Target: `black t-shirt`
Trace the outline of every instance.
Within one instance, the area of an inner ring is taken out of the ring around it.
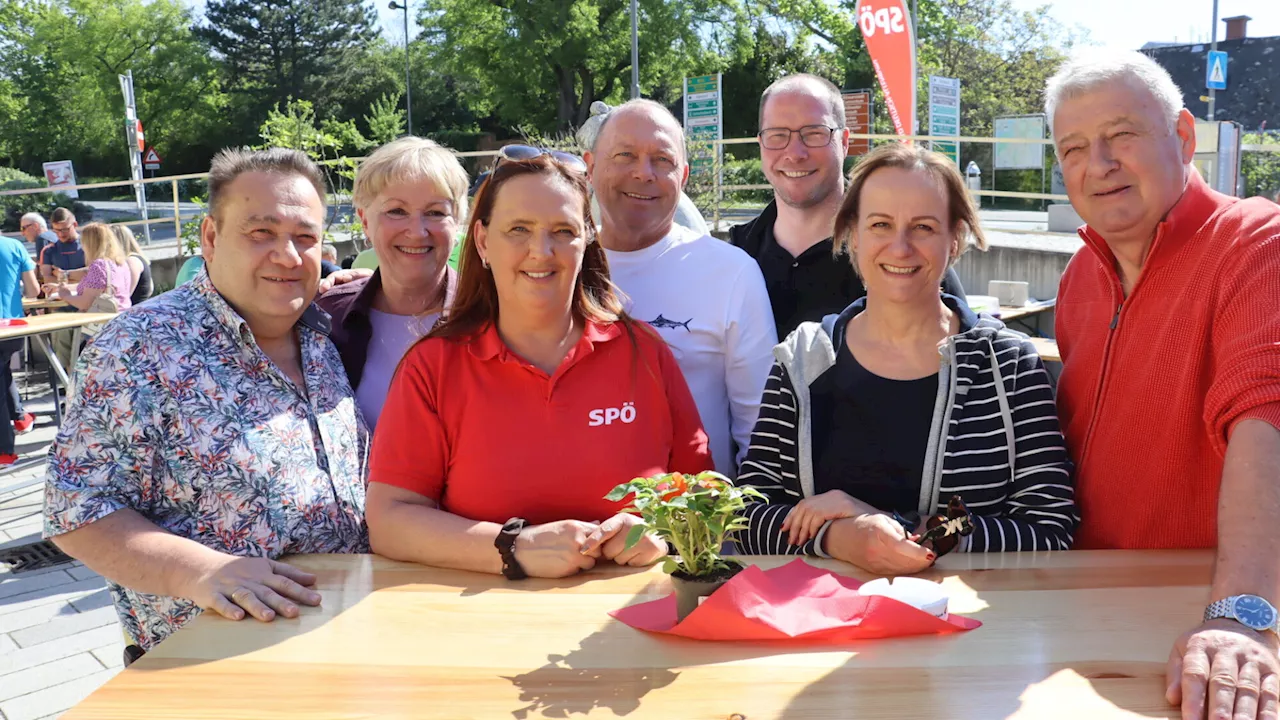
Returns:
[[[836,364],[811,385],[815,494],[838,489],[883,511],[911,512],[917,510],[924,465],[940,377],[936,374],[922,379],[903,381],[882,378],[865,369],[842,342],[838,350]]]

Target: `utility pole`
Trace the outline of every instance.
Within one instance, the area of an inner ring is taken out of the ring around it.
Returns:
[[[411,85],[410,70],[410,41],[408,15],[408,0],[402,4],[392,0],[388,7],[393,10],[403,10],[403,23],[405,38],[405,68],[406,84],[405,88],[406,102],[406,134],[412,135]]]
[[[1211,28],[1211,43],[1210,52],[1216,52],[1217,46],[1217,36],[1216,36],[1218,17],[1218,0],[1213,0],[1213,18]],[[1216,120],[1215,109],[1215,99],[1216,91],[1211,88],[1208,91],[1208,101],[1207,105],[1208,111],[1208,119],[1211,123]]]
[[[638,0],[631,0],[630,6],[631,14],[631,91],[630,95],[631,99],[636,99],[640,98],[638,55]]]
[[[135,200],[139,218],[144,221],[148,220],[148,212],[145,185],[141,182],[143,178],[143,167],[141,153],[143,149],[144,137],[140,137],[142,130],[136,111],[136,98],[134,90],[132,70],[117,76],[124,96],[126,141],[128,147]],[[143,224],[144,244],[149,246],[151,242],[151,224]]]

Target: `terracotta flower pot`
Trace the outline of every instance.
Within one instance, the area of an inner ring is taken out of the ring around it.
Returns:
[[[744,568],[734,561],[729,561],[731,566],[728,570],[720,570],[710,576],[696,577],[690,577],[679,571],[671,575],[677,602],[677,622],[682,621],[699,606],[700,599],[711,595]]]

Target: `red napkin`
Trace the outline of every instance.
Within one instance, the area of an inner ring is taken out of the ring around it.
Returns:
[[[0,327],[19,326],[25,326],[29,323],[24,319],[0,319]]]
[[[612,611],[610,615],[637,629],[703,640],[767,640],[798,639],[835,644],[855,640],[966,631],[979,627],[981,622],[950,613],[946,621],[891,598],[858,594],[861,581],[822,570],[798,559],[784,566],[766,571],[749,565],[705,601],[678,625],[675,593],[664,598]]]

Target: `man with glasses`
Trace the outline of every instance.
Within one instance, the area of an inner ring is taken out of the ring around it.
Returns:
[[[43,216],[35,212],[31,212],[23,215],[20,220],[20,230],[25,240],[33,244],[36,258],[40,258],[45,246],[58,242],[58,236],[50,230]]]
[[[774,200],[754,220],[731,228],[730,241],[756,259],[764,275],[779,339],[785,337],[802,322],[819,321],[826,315],[838,313],[867,292],[848,259],[833,257],[833,226],[844,195],[843,166],[850,142],[840,90],[822,77],[795,73],[773,83],[762,93],[759,112],[761,161],[764,173],[774,192]],[[941,290],[964,299],[964,292],[954,270],[948,269]]]
[[[41,276],[46,283],[58,280],[60,274],[83,268],[85,264],[85,254],[79,238],[78,223],[73,213],[65,208],[56,208],[51,217],[52,228],[57,235],[58,242],[45,245],[39,257],[39,267]]]

